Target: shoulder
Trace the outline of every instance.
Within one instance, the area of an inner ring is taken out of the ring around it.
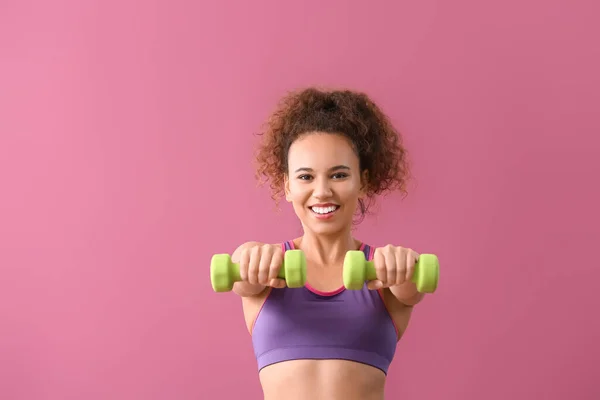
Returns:
[[[365,253],[365,258],[368,260],[372,260],[376,249],[376,247],[367,243],[368,242],[362,242],[361,240],[359,249]]]

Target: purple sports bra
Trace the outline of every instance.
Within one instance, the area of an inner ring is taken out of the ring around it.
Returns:
[[[271,289],[252,327],[252,340],[259,371],[266,366],[283,361],[299,359],[340,359],[349,360],[370,365],[381,370],[386,374],[394,356],[398,340],[398,332],[384,304],[381,290],[368,290],[365,284],[361,290],[347,290],[343,287],[333,292],[320,292],[307,284],[300,288]],[[360,249],[368,260],[372,260],[373,250],[369,245],[363,244]],[[295,248],[292,240],[282,244],[284,252]]]

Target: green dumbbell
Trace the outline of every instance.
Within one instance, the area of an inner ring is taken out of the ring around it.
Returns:
[[[371,281],[377,279],[373,261],[367,261],[363,251],[348,251],[346,254],[343,267],[343,281],[346,288],[352,290],[358,290],[362,288],[365,281]],[[436,255],[430,254],[421,254],[416,264],[412,280],[416,284],[418,292],[425,293],[433,293],[437,288],[439,276],[439,261]]]
[[[217,254],[212,257],[211,261],[210,274],[212,287],[215,292],[224,292],[231,291],[235,282],[241,280],[239,267],[239,263],[233,263],[229,254]],[[304,286],[306,279],[306,260],[304,254],[301,250],[289,250],[284,253],[284,260],[277,277],[281,279],[285,279],[288,287],[295,288]]]

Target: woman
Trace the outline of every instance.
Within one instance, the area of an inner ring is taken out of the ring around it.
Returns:
[[[265,399],[281,400],[296,399],[383,399],[385,379],[398,341],[407,327],[413,307],[424,297],[410,280],[419,255],[411,249],[396,245],[374,248],[353,237],[352,230],[355,215],[364,216],[375,196],[394,189],[405,191],[408,169],[406,153],[399,136],[389,120],[365,94],[349,91],[326,91],[310,88],[285,97],[266,125],[258,155],[258,174],[270,181],[274,200],[283,195],[290,202],[303,227],[303,235],[285,243],[273,244],[250,242],[242,244],[232,255],[232,261],[239,262],[242,281],[235,284],[233,290],[242,298],[244,317],[252,338]],[[378,280],[366,282],[362,290],[343,290],[342,265],[347,250],[363,250],[367,258],[374,261]],[[285,288],[285,281],[276,278],[285,250],[302,249],[307,260],[307,284],[300,288]]]

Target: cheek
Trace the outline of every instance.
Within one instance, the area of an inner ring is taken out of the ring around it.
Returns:
[[[339,188],[338,193],[341,198],[346,200],[348,201],[352,201],[359,198],[360,194],[360,187],[356,185],[352,184],[350,184]]]
[[[290,184],[289,189],[289,198],[294,202],[301,202],[305,201],[306,198],[310,196],[310,194],[308,190],[302,185],[294,184]]]

